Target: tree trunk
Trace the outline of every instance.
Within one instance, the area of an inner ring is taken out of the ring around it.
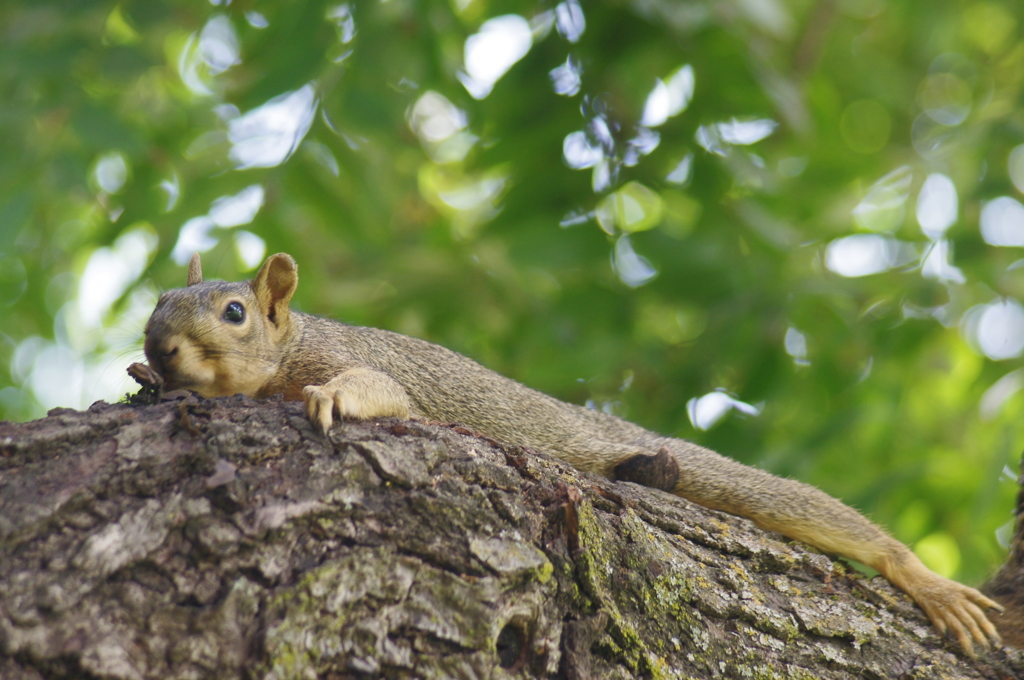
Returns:
[[[337,425],[326,438],[309,426],[300,403],[191,398],[142,407],[97,403],[85,413],[62,409],[31,423],[0,423],[0,677],[13,680],[45,678],[509,678],[1011,678],[1024,676],[1022,653],[1003,649],[970,661],[939,637],[909,599],[880,578],[868,579],[816,552],[759,530],[746,520],[706,509],[659,491],[584,475],[542,454],[479,437],[457,426],[392,420]]]
[[[983,589],[987,594],[1005,607],[1007,611],[994,619],[1006,644],[1024,649],[1024,458],[1021,459],[1021,477],[1017,478],[1020,486],[1015,514],[1016,520],[1016,530],[1010,546],[1010,552],[1007,560],[994,577]]]

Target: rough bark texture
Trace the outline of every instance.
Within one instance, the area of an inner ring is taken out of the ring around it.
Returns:
[[[1010,546],[1010,552],[1007,560],[994,577],[983,589],[987,594],[1005,607],[1007,611],[1004,615],[995,619],[1002,635],[1007,644],[1024,649],[1024,457],[1020,463],[1022,470],[1018,482],[1021,487],[1018,495],[1016,513],[1016,530]]]
[[[747,520],[707,510],[660,491],[586,476],[540,454],[471,435],[457,427],[392,420],[337,425],[327,438],[310,428],[298,403],[190,399],[144,407],[98,404],[86,412],[58,410],[42,421],[0,424],[0,677],[13,680],[45,678],[509,678],[1012,678],[1024,676],[1022,653],[1008,648],[969,661],[935,633],[919,609],[882,579],[865,579],[822,555],[757,529]]]

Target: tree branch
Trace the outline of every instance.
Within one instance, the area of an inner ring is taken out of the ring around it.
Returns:
[[[997,651],[971,662],[938,637],[916,606],[882,579],[867,579],[822,555],[759,530],[744,519],[704,509],[660,491],[589,477],[540,454],[472,435],[459,427],[394,420],[337,425],[325,439],[304,418],[300,403],[191,398],[144,407],[98,404],[85,413],[59,409],[45,419],[28,423],[0,423],[0,676],[11,679],[82,677],[101,678],[500,677],[805,677],[809,678],[916,677],[1001,678],[1024,676],[1024,660],[1018,651]]]

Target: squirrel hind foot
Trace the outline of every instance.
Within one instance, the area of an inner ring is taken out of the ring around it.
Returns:
[[[975,644],[985,650],[1002,647],[1002,640],[995,627],[985,614],[985,610],[1004,611],[1001,606],[975,589],[947,579],[932,572],[914,561],[902,576],[910,576],[904,588],[918,604],[939,631],[944,634],[950,634],[957,639],[964,652],[972,658],[976,657]]]

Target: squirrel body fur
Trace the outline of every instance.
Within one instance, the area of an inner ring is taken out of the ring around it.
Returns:
[[[668,454],[673,473],[666,489],[703,506],[750,518],[760,526],[869,565],[913,597],[941,632],[952,632],[971,655],[974,643],[986,648],[1000,639],[983,610],[1000,606],[977,591],[931,572],[909,549],[853,509],[813,487],[749,467],[685,440],[662,436],[614,416],[560,401],[501,375],[460,354],[431,343],[384,330],[352,326],[288,309],[299,279],[293,258],[279,254],[269,257],[251,283],[203,282],[197,254],[190,263],[187,287],[163,293],[147,325],[145,345],[147,360],[169,389],[190,389],[206,397],[244,394],[259,398],[280,394],[289,400],[304,401],[311,421],[327,432],[336,417],[359,419],[390,416],[460,422],[489,436],[546,452],[580,469],[614,479],[617,466],[633,459]]]

